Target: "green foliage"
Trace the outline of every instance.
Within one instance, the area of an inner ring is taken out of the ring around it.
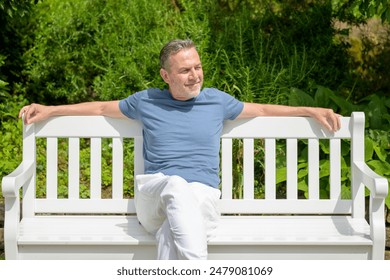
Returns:
[[[30,79],[29,87],[37,94],[36,99],[42,102],[59,103],[65,102],[69,103],[94,100],[107,100],[123,98],[132,93],[151,86],[156,87],[164,87],[163,83],[159,76],[159,62],[158,57],[161,46],[166,42],[175,37],[190,37],[199,42],[200,50],[203,44],[201,39],[207,41],[207,21],[193,13],[186,12],[194,9],[192,2],[185,3],[185,11],[179,13],[165,1],[156,1],[142,0],[131,2],[124,0],[114,1],[92,0],[72,1],[53,0],[40,2],[35,8],[35,39],[34,47],[27,52],[28,69],[27,73]]]
[[[341,98],[333,91],[325,87],[319,86],[314,97],[298,89],[292,89],[290,97],[289,104],[297,106],[330,107],[344,115],[348,116],[354,111],[364,111],[366,116],[365,160],[368,165],[378,174],[387,178],[390,186],[390,157],[388,157],[390,150],[390,137],[388,128],[390,127],[390,98],[373,94],[364,99],[358,104],[352,104]],[[350,179],[349,165],[350,153],[349,143],[343,140],[342,149],[342,161],[341,166],[343,193],[345,195],[349,193]],[[329,175],[329,158],[325,158],[320,165],[320,177],[324,183],[320,185],[323,186],[322,193],[326,194],[326,188],[328,185],[328,179],[324,177]],[[329,153],[329,148],[326,143],[320,142],[322,158]],[[386,200],[387,207],[390,207],[390,187],[389,194]],[[301,188],[307,196],[306,187],[301,181],[305,188]],[[305,153],[305,147],[299,149],[301,153]],[[298,174],[303,171],[299,169]],[[307,166],[301,166],[303,169]]]
[[[10,83],[10,88],[13,89],[13,83],[19,81],[21,78],[21,73],[24,66],[22,55],[26,48],[28,43],[27,35],[29,16],[34,0],[0,0],[0,55],[3,55],[5,59],[0,71],[0,78]]]
[[[90,139],[80,139],[80,168],[79,174],[80,178],[79,193],[79,198],[90,198],[91,172],[91,168],[90,157],[91,159]],[[101,186],[102,198],[112,197],[112,139],[102,139]],[[57,178],[58,192],[58,198],[68,198],[68,139],[60,138],[58,141],[58,174]],[[124,140],[124,165],[123,169],[124,177],[124,197],[134,197],[133,180],[134,180],[133,173],[134,168],[133,159],[134,144],[132,140]],[[37,139],[37,180],[38,184],[36,190],[37,197],[41,198],[46,196],[46,148],[46,141],[43,139]]]
[[[384,21],[390,22],[390,5],[388,0],[374,0],[376,1],[370,0],[332,0],[333,7],[336,10],[346,18],[352,20],[365,20],[369,18],[375,17],[379,17]]]
[[[0,131],[0,172],[0,178],[8,174],[18,166],[22,159],[22,122],[17,120],[19,109],[28,102],[21,96],[13,95],[9,93],[8,83],[0,79],[0,120],[1,124]],[[3,63],[4,58],[0,55],[0,68]]]
[[[159,75],[158,55],[162,45],[173,38],[192,38],[197,44],[202,57],[205,74],[205,86],[220,87],[243,100],[279,103],[288,102],[285,96],[291,86],[307,90],[316,84],[325,84],[333,88],[342,84],[346,77],[345,49],[333,41],[332,15],[331,6],[327,4],[312,5],[298,10],[285,7],[244,1],[242,5],[208,0],[182,1],[139,0],[129,5],[128,1],[69,1],[52,0],[39,3],[35,8],[33,26],[35,39],[33,47],[26,53],[28,84],[28,91],[33,93],[32,100],[53,104],[97,100],[119,99],[147,87],[165,87]]]
[[[292,87],[310,91],[313,85],[325,83],[332,88],[342,87],[348,73],[345,46],[337,43],[333,38],[335,32],[331,26],[332,14],[330,5],[321,3],[317,5],[294,5],[295,1],[283,1],[283,5],[275,1],[264,1],[260,3],[248,0],[236,5],[236,1],[223,1],[223,9],[218,8],[210,9],[209,17],[212,28],[212,37],[216,39],[209,48],[212,66],[208,67],[213,69],[210,75],[206,75],[206,83],[225,90],[243,100],[270,103],[287,103],[286,96]]]

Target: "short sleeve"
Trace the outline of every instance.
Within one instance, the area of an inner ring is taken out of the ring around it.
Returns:
[[[124,99],[120,100],[119,105],[119,107],[122,113],[129,118],[133,119],[137,119],[139,118],[138,105],[140,99],[143,92],[142,91],[133,94]]]
[[[238,100],[234,97],[224,92],[220,92],[222,93],[224,108],[224,119],[234,120],[242,111],[244,106],[243,102],[242,102]]]

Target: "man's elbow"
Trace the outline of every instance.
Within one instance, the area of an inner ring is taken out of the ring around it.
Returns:
[[[266,115],[264,108],[265,107],[261,104],[253,103],[247,103],[247,101],[244,105],[243,109],[239,116],[236,118],[251,118],[255,117],[264,116]]]

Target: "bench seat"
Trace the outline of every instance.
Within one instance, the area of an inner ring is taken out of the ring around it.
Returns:
[[[287,252],[291,252],[291,246],[300,254],[299,259],[312,258],[311,254],[305,255],[310,247],[316,247],[317,252],[321,246],[327,251],[333,246],[352,246],[356,252],[358,247],[362,247],[366,251],[366,246],[372,246],[372,242],[369,236],[370,230],[368,223],[363,219],[352,219],[348,217],[326,216],[317,217],[311,216],[223,216],[216,232],[216,236],[209,241],[210,258],[236,258],[256,246],[265,248],[257,248],[258,253],[264,253],[265,259],[270,259],[276,248],[284,253],[284,258],[289,259]],[[56,258],[55,248],[66,245],[70,248],[82,245],[87,252],[86,247],[90,247],[91,258],[121,258],[142,259],[152,257],[157,253],[138,252],[138,248],[146,248],[150,251],[156,251],[154,237],[147,233],[139,223],[135,216],[39,216],[23,219],[20,225],[20,235],[18,239],[21,257],[25,254],[29,258],[34,257],[46,259]],[[77,250],[66,257],[74,260],[79,258]],[[124,250],[123,254],[108,254],[118,249],[120,251]],[[95,251],[97,247],[105,250],[99,254]],[[234,252],[234,254],[226,254],[220,255],[224,251]],[[237,247],[234,249],[226,249],[226,247]],[[330,258],[335,259],[334,252]],[[60,258],[64,258],[63,252]],[[86,258],[84,253],[82,258]],[[321,258],[325,258],[322,253]]]

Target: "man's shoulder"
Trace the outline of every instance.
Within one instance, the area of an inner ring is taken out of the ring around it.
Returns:
[[[143,90],[137,93],[143,96],[151,98],[160,97],[164,95],[167,91],[166,89],[154,88],[150,88]]]
[[[165,89],[153,88],[150,88],[139,91],[138,91],[128,96],[127,98],[134,99],[151,99],[160,98],[166,95],[165,93],[167,90]]]
[[[229,94],[223,91],[216,88],[212,88],[213,87],[209,88],[204,88],[202,91],[205,98],[210,99],[218,99],[223,100],[227,98],[231,98],[233,97]]]

